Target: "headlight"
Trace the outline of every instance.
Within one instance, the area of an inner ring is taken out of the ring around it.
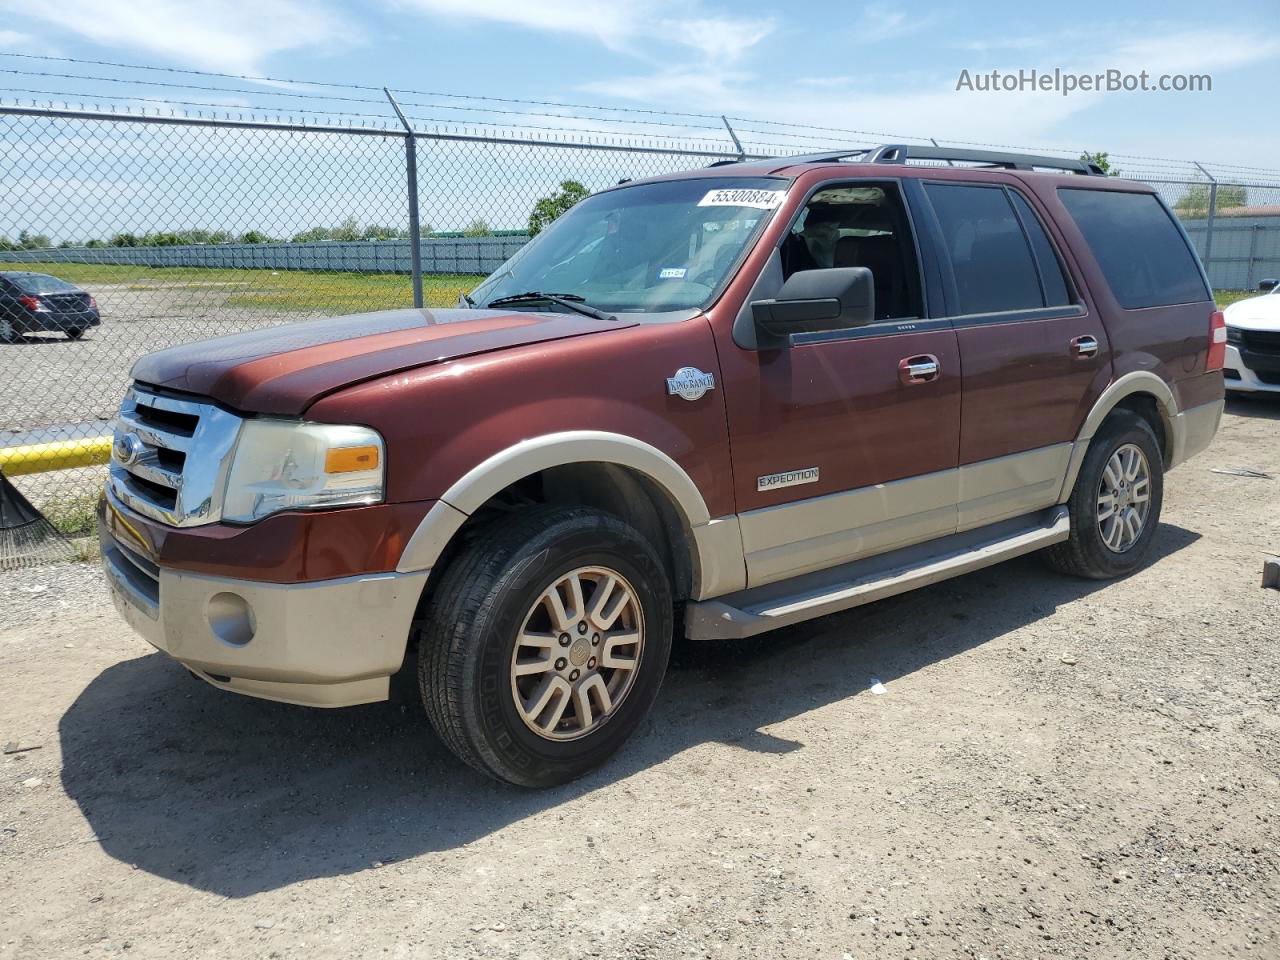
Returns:
[[[223,503],[223,519],[247,523],[283,510],[319,508],[380,502],[384,493],[384,445],[381,437],[370,428],[263,419],[244,421],[228,474]]]

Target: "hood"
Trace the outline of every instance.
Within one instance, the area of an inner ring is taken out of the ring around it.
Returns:
[[[166,349],[140,358],[131,372],[135,380],[155,386],[205,396],[244,412],[296,416],[325,394],[359,382],[429,364],[502,349],[635,326],[634,322],[600,320],[576,314],[460,309],[402,309],[303,322],[237,334]]]
[[[1224,311],[1224,316],[1228,325],[1242,329],[1280,332],[1280,294],[1265,294],[1231,304]]]

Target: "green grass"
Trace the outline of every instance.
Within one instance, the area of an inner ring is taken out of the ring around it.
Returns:
[[[125,265],[61,263],[0,264],[0,269],[19,269],[52,274],[74,283],[123,285],[140,294],[154,289],[187,287],[193,294],[202,290],[226,291],[226,306],[264,309],[268,311],[341,314],[365,312],[409,306],[412,302],[411,281],[407,275],[342,272],[276,271],[261,269],[223,269],[183,267],[161,268]],[[423,277],[424,301],[428,306],[454,306],[462,292],[471,290],[483,279],[483,275],[460,274],[452,275],[427,275]],[[1220,309],[1258,293],[1254,290],[1217,290],[1215,296]]]
[[[296,312],[355,313],[409,306],[412,302],[411,278],[406,275],[344,272],[275,271],[264,269],[228,269],[65,263],[2,264],[0,269],[18,269],[51,274],[76,284],[113,284],[141,294],[158,289],[186,289],[192,292],[217,291],[226,294],[226,306]],[[434,275],[423,276],[424,302],[429,306],[455,306],[459,294],[475,287],[484,277],[470,274]]]
[[[1218,307],[1224,309],[1231,304],[1250,297],[1258,296],[1259,292],[1255,290],[1216,290],[1215,295]]]
[[[91,494],[83,494],[62,499],[55,499],[42,505],[41,510],[47,520],[64,535],[72,538],[89,536],[96,531],[96,506],[100,494],[96,492]]]

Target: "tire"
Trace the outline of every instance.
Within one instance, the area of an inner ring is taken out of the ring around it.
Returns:
[[[523,787],[548,787],[571,781],[606,762],[638,728],[656,698],[668,664],[673,634],[672,587],[654,547],[632,527],[608,514],[589,508],[538,506],[484,528],[454,556],[425,603],[419,627],[419,682],[425,708],[436,731],[458,757],[485,775]],[[592,617],[599,589],[603,613]],[[560,617],[550,596],[553,590],[560,604]],[[582,601],[574,602],[573,582]]]
[[[71,327],[64,331],[67,338],[74,341],[79,340],[84,336],[85,328],[81,327]]]
[[[8,317],[0,317],[0,343],[10,344],[15,343],[19,340],[19,335],[12,320]]]
[[[1050,566],[1062,573],[1093,579],[1110,579],[1130,575],[1147,561],[1161,512],[1163,496],[1163,457],[1154,432],[1146,420],[1125,410],[1111,414],[1090,443],[1068,503],[1071,531],[1069,539],[1045,550],[1043,556]],[[1114,479],[1128,469],[1116,470],[1116,464],[1126,465],[1139,462],[1138,476],[1118,478],[1123,486],[1118,495],[1105,499],[1115,487]],[[1137,537],[1132,536],[1134,524],[1124,522],[1128,510],[1139,514],[1144,501],[1147,509],[1141,514]],[[1105,515],[1109,503],[1114,513]],[[1148,483],[1140,484],[1144,473]]]

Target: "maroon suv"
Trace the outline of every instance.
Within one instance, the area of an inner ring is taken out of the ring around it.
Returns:
[[[421,693],[434,727],[461,758],[486,774],[535,787],[567,781],[601,763],[632,734],[657,695],[674,637],[740,638],[885,597],[1038,549],[1057,570],[1097,579],[1125,575],[1147,559],[1161,510],[1164,472],[1208,446],[1222,415],[1225,331],[1197,257],[1171,212],[1150,188],[1053,158],[887,146],[851,153],[729,164],[616,186],[581,201],[452,309],[409,309],[322,320],[221,338],[144,356],[120,413],[101,524],[104,559],[119,611],[148,641],[215,686],[259,697],[329,707],[383,700],[409,649],[416,648]]]

